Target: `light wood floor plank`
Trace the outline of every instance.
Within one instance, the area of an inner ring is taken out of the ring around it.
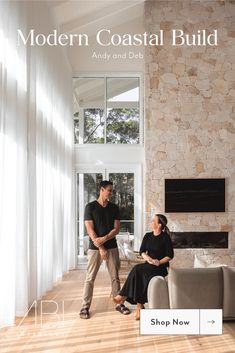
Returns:
[[[53,312],[58,304],[58,313],[53,315],[47,314],[40,316],[40,302],[36,314],[34,309],[20,326],[0,329],[0,353],[32,353],[36,352],[51,353],[144,353],[188,353],[192,352],[215,353],[235,353],[235,322],[223,323],[223,335],[181,336],[166,335],[144,336],[139,335],[139,322],[135,321],[133,311],[130,315],[124,316],[117,312],[113,304],[109,299],[110,289],[109,277],[106,269],[102,268],[98,274],[95,285],[94,296],[91,308],[91,320],[80,320],[79,315],[85,273],[84,269],[73,271],[65,275],[63,279],[43,298],[42,304],[43,312]],[[128,271],[128,267],[121,271],[121,279],[124,280]],[[16,324],[19,325],[20,319],[16,319]]]

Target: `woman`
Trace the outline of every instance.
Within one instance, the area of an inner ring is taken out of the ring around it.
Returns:
[[[140,320],[140,309],[144,309],[144,305],[147,301],[147,291],[148,285],[152,277],[159,275],[164,277],[168,274],[167,269],[169,266],[169,261],[173,258],[174,254],[173,248],[170,236],[170,232],[167,226],[167,219],[164,215],[156,214],[151,221],[152,232],[145,234],[140,248],[140,252],[146,263],[135,265],[129,274],[127,279],[119,293],[113,300],[115,303],[122,304],[126,301],[132,304],[137,304],[136,315],[135,314],[136,320]]]

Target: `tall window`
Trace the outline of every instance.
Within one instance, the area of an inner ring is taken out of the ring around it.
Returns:
[[[88,144],[86,143],[107,144],[138,144],[140,141],[140,81],[139,77],[99,77],[89,78],[79,77],[74,79],[74,133],[75,143]]]

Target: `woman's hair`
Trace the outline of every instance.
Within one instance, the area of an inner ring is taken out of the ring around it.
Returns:
[[[159,225],[160,223],[162,226],[162,231],[165,231],[170,237],[171,233],[168,227],[167,226],[168,221],[166,217],[167,216],[165,216],[161,214],[156,214],[156,215],[158,218]]]

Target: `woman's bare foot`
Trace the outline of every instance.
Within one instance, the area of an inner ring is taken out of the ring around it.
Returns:
[[[127,298],[126,296],[116,295],[118,296],[113,297],[112,299],[114,303],[119,304],[123,304]]]
[[[137,303],[136,311],[135,314],[135,318],[136,320],[140,320],[140,310],[145,308],[143,304],[139,303]]]

